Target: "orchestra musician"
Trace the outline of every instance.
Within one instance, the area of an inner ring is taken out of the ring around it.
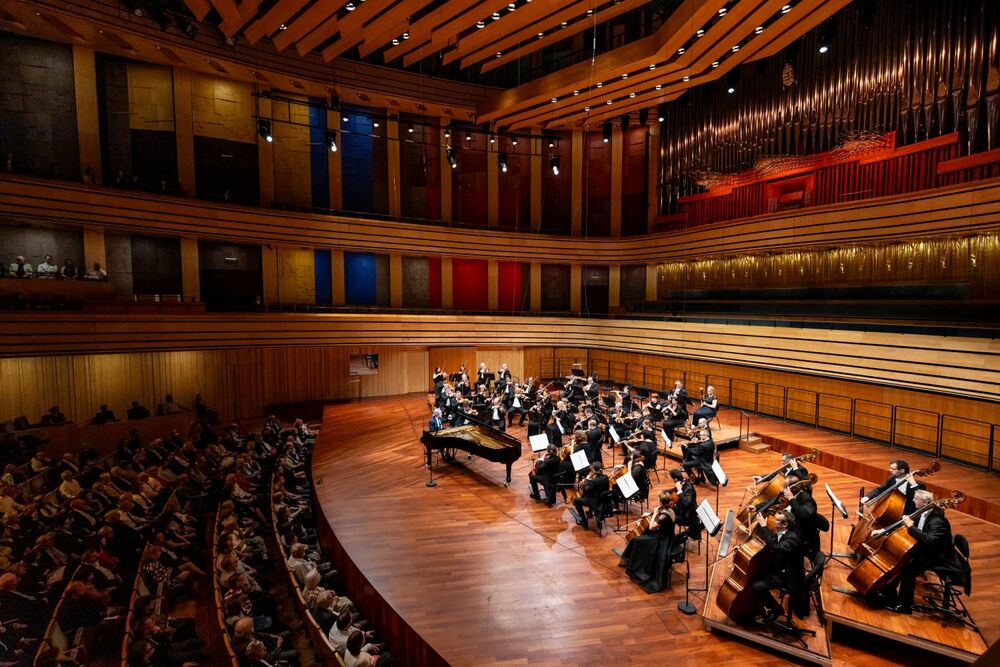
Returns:
[[[683,455],[682,466],[695,484],[702,484],[706,479],[713,485],[718,485],[718,480],[712,468],[715,454],[715,444],[711,437],[710,429],[703,429],[689,444],[681,446]]]
[[[578,475],[569,454],[560,457],[558,476],[563,483],[571,486],[576,483]],[[584,451],[586,447],[586,437],[582,432],[578,431],[573,434],[573,443],[571,448],[571,454],[580,451]],[[565,487],[561,491],[565,500],[566,497]]]
[[[582,388],[579,384],[579,379],[575,376],[569,376],[566,383],[564,385],[564,397],[566,401],[579,402],[584,396],[584,392]]]
[[[492,399],[489,411],[490,422],[493,427],[502,432],[506,431],[507,418],[506,417],[506,408],[503,403],[500,395]]]
[[[429,421],[428,426],[428,430],[432,432],[437,431],[445,427],[441,408],[435,408]]]
[[[460,379],[455,388],[458,393],[464,397],[468,398],[472,392],[472,387],[467,374],[461,373]]]
[[[523,426],[528,413],[527,408],[525,404],[527,400],[523,388],[512,383],[509,383],[504,394],[504,403],[507,410],[508,426],[512,426],[515,414],[520,416],[518,426]]]
[[[498,382],[509,382],[512,378],[512,374],[508,367],[507,363],[502,363],[497,373],[496,378]]]
[[[906,496],[904,514],[911,514],[915,509],[914,497],[916,491],[925,489],[925,484],[917,482],[911,473],[909,464],[904,460],[892,460],[889,466],[889,476],[885,482],[869,491],[861,499],[862,505],[884,492],[895,486],[897,491],[902,493]]]
[[[592,463],[596,461],[602,461],[602,445],[604,433],[595,419],[591,419],[587,424],[586,436],[587,444],[587,454],[588,460]]]
[[[696,513],[698,503],[696,490],[694,485],[685,475],[682,469],[670,469],[669,474],[678,495],[678,500],[674,507],[675,517],[675,523],[686,528],[689,539],[697,541],[701,536],[701,523]]]
[[[688,415],[685,404],[679,400],[676,395],[671,394],[669,404],[662,410],[663,418],[663,429],[667,436],[672,442],[675,438],[675,429],[687,423]]]
[[[432,378],[434,387],[435,399],[439,398],[445,382],[447,379],[447,373],[444,372],[440,366],[436,366]]]
[[[550,444],[542,458],[538,460],[534,466],[534,472],[528,475],[531,488],[531,498],[537,502],[541,502],[538,486],[540,483],[545,492],[545,503],[550,507],[554,505],[556,498],[555,476],[560,472],[560,459],[557,448]]]
[[[652,393],[645,407],[648,415],[655,421],[659,421],[666,406],[666,404],[660,398],[659,393]]]
[[[625,384],[620,392],[620,396],[623,410],[627,413],[631,413],[634,408],[634,401],[631,395],[632,386],[629,384]]]
[[[779,474],[785,475],[791,470],[798,470],[801,474],[801,479],[807,478],[808,472],[804,465],[797,461],[793,455],[787,451],[781,454],[782,465],[774,471],[764,476],[754,475],[752,480],[758,484],[768,482]]]
[[[669,490],[662,490],[658,495],[658,507],[650,514],[651,522],[645,532],[629,541],[624,551],[620,562],[631,579],[648,593],[656,593],[664,588],[671,561],[674,534],[675,510],[671,508],[671,494]]]
[[[598,398],[600,390],[598,384],[593,376],[588,376],[587,381],[584,387],[584,392],[589,399],[592,400]]]
[[[783,493],[789,501],[787,510],[794,516],[794,529],[802,544],[803,554],[812,562],[820,548],[820,530],[829,530],[829,523],[826,518],[818,513],[816,503],[812,495],[811,486],[806,485],[795,493],[792,493],[790,486],[808,478],[803,468],[789,470],[785,475],[785,484]]]
[[[676,398],[678,402],[684,409],[686,414],[688,398],[686,390],[682,381],[677,379],[674,384],[674,387],[668,395],[668,398]]]
[[[584,528],[588,528],[587,508],[596,513],[600,508],[600,499],[602,494],[609,489],[609,479],[603,471],[603,464],[599,461],[591,463],[590,472],[578,485],[582,492],[580,496],[574,499],[574,504],[578,518],[576,523]],[[597,527],[599,531],[603,529],[603,520],[597,520]],[[599,515],[595,515],[595,519],[599,519]]]
[[[785,510],[774,515],[774,533],[767,528],[767,517],[763,515],[758,516],[758,530],[763,538],[770,556],[768,564],[759,577],[751,582],[751,588],[755,596],[766,609],[765,622],[773,621],[781,615],[782,609],[770,590],[781,587],[788,591],[791,608],[801,619],[808,615],[809,597],[804,585],[803,546],[794,529],[794,517]]]
[[[488,375],[490,371],[489,370],[485,362],[481,362],[477,371],[477,377],[476,386],[484,386],[488,385],[489,381]]]
[[[545,430],[550,444],[553,444],[557,446],[561,446],[562,436],[562,432],[557,423],[557,418],[555,413],[551,413]]]
[[[695,412],[692,418],[692,424],[698,424],[703,418],[708,422],[717,415],[718,407],[718,399],[713,386],[709,386],[701,401],[701,405]]]
[[[902,614],[911,614],[917,577],[932,568],[943,564],[956,557],[953,546],[952,529],[943,509],[939,507],[934,507],[920,515],[916,521],[906,514],[901,518],[910,535],[917,541],[912,558],[903,567],[898,580],[898,591],[883,589],[882,594],[891,598],[895,592],[895,601],[886,607],[891,611]],[[915,510],[922,509],[934,501],[934,495],[925,489],[917,489],[912,496]],[[885,533],[881,528],[872,532],[873,538]]]

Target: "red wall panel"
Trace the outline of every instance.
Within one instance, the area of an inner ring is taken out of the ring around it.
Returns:
[[[519,262],[498,262],[498,286],[499,290],[498,309],[502,311],[518,312],[524,310],[525,306],[523,302],[523,281],[524,265]]]
[[[462,259],[452,259],[453,279],[453,305],[456,310],[480,310],[484,311],[488,309],[488,264],[485,260]]]
[[[428,264],[429,298],[429,308],[442,308],[442,292],[441,277],[442,273],[440,257],[428,257]]]

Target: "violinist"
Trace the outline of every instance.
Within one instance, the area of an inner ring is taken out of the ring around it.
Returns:
[[[561,445],[562,437],[562,432],[557,423],[557,418],[554,413],[549,416],[547,425],[545,430],[550,444],[556,445],[557,447]]]
[[[709,386],[701,401],[701,405],[695,412],[692,419],[692,424],[698,424],[703,418],[708,422],[716,416],[718,408],[718,399],[713,386]]]
[[[632,386],[629,384],[625,384],[620,392],[620,396],[623,410],[629,414],[634,409],[634,401],[631,395]]]
[[[509,383],[504,394],[504,404],[507,409],[508,427],[513,425],[515,415],[520,415],[518,426],[523,426],[527,415],[526,398],[522,387]]]
[[[677,396],[671,394],[669,403],[662,409],[663,421],[663,429],[667,436],[672,442],[675,438],[675,429],[687,423],[688,415],[685,404],[678,400]]]
[[[758,530],[763,535],[767,550],[770,554],[769,563],[760,576],[751,583],[751,588],[755,597],[766,609],[765,622],[773,621],[781,615],[782,609],[770,590],[781,587],[788,591],[791,608],[801,619],[808,615],[809,597],[804,585],[804,570],[802,544],[794,529],[794,518],[789,512],[781,511],[774,515],[774,533],[767,528],[767,517],[762,514],[758,516]]]
[[[916,491],[924,489],[924,484],[916,481],[910,470],[909,464],[903,460],[892,460],[889,466],[889,476],[885,482],[868,492],[861,500],[862,505],[866,504],[869,500],[878,496],[893,487],[899,492],[903,493],[906,498],[904,510],[904,514],[910,514],[915,510],[914,497]]]
[[[595,419],[591,419],[587,424],[586,436],[587,444],[587,454],[588,460],[592,463],[596,461],[602,461],[602,445],[604,433]]]
[[[508,367],[506,363],[502,363],[498,371],[496,380],[499,382],[509,382],[512,378],[512,374]]]
[[[753,481],[758,484],[768,482],[779,474],[785,475],[792,470],[798,470],[801,474],[801,479],[807,478],[808,472],[804,465],[797,461],[795,457],[789,452],[784,452],[781,456],[782,465],[778,468],[770,473],[762,476],[756,475],[753,476]]]
[[[492,427],[502,432],[506,432],[506,426],[507,422],[506,415],[506,408],[503,403],[501,396],[496,396],[492,400],[488,410],[488,413]]]
[[[566,498],[566,493],[565,489],[575,485],[577,478],[577,474],[569,454],[584,450],[586,445],[586,439],[582,432],[578,431],[574,435],[573,445],[563,448],[556,448],[560,453],[560,460],[557,474],[557,478],[564,486],[561,488],[564,499]]]
[[[916,521],[908,515],[903,516],[902,521],[907,531],[917,542],[911,560],[903,567],[898,580],[898,592],[895,602],[886,607],[891,611],[902,614],[911,614],[917,576],[930,569],[945,563],[953,556],[954,551],[951,525],[942,508],[933,507],[921,514]],[[934,494],[924,489],[919,489],[914,493],[913,500],[916,511],[924,508],[934,502]],[[881,528],[872,532],[873,538],[885,533]]]
[[[587,508],[593,512],[598,512],[600,508],[600,500],[603,493],[609,490],[609,480],[603,471],[603,464],[599,461],[591,463],[589,475],[579,483],[582,494],[573,500],[577,516],[577,524],[585,529],[588,527]],[[599,531],[603,529],[603,521],[597,513],[597,527]]]
[[[486,386],[489,384],[489,380],[488,376],[490,372],[485,362],[481,362],[477,371],[477,375],[476,386]]]
[[[472,392],[472,388],[467,375],[468,374],[462,373],[460,377],[460,381],[456,384],[455,390],[462,396],[468,398]]]
[[[629,541],[622,555],[620,565],[624,567],[630,578],[648,593],[660,592],[664,587],[671,564],[675,518],[675,510],[671,508],[672,496],[670,490],[663,490],[658,495],[659,505],[650,515],[650,524],[644,533]]]
[[[696,513],[698,503],[696,490],[694,484],[685,477],[683,469],[672,469],[669,473],[678,497],[677,502],[674,507],[676,525],[686,527],[689,539],[700,540],[701,534],[701,524]]]
[[[579,379],[574,376],[569,376],[564,386],[565,398],[568,401],[577,402],[584,397],[584,392],[582,388],[579,384]]]
[[[432,377],[432,381],[434,386],[435,398],[439,397],[443,388],[444,384],[447,379],[447,375],[440,366],[436,366]]]
[[[799,469],[794,469],[787,472],[785,476],[785,485],[783,493],[789,501],[788,510],[794,517],[794,529],[802,544],[804,554],[811,562],[820,549],[820,531],[823,524],[829,530],[829,525],[825,518],[817,514],[817,506],[811,492],[811,486],[805,485],[797,491],[793,493],[791,486],[807,478],[806,474]]]
[[[556,496],[555,478],[560,468],[560,458],[556,446],[550,444],[545,453],[534,465],[534,472],[528,475],[531,488],[531,498],[537,502],[541,502],[538,486],[540,482],[545,492],[545,502],[550,507],[554,505]]]
[[[584,392],[589,400],[594,400],[598,398],[600,392],[598,383],[596,381],[593,376],[589,376],[584,387]]]
[[[648,488],[650,485],[646,465],[642,454],[637,452],[631,458],[629,464],[629,470],[640,491],[636,494],[644,498],[648,496]]]
[[[710,431],[706,429],[701,431],[688,445],[682,445],[682,451],[683,455],[682,466],[695,484],[702,484],[706,479],[713,485],[718,485],[718,480],[712,468],[715,455],[715,444],[711,437]]]

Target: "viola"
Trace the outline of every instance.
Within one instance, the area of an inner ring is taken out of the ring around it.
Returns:
[[[905,512],[905,494],[895,492],[906,478],[897,479],[897,484],[890,487],[874,498],[870,498],[862,509],[862,516],[854,526],[848,540],[849,545],[853,552],[858,553],[861,545],[868,540],[872,532],[877,529],[883,529],[899,521]],[[940,470],[940,462],[936,459],[931,459],[927,467],[912,472],[913,477],[923,477],[932,475]]]
[[[918,541],[906,530],[899,530],[905,525],[901,519],[884,529],[885,534],[861,543],[859,551],[863,556],[846,580],[861,594],[867,596],[877,592],[896,579],[905,565],[910,561]],[[957,490],[952,492],[952,497],[934,501],[910,514],[909,518],[914,519],[934,507],[953,508],[965,500],[964,494]]]

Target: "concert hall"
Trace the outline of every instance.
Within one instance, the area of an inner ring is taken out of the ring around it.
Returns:
[[[0,667],[567,667],[728,665],[915,666],[1000,665],[1000,430],[1000,2],[982,0],[7,0],[0,2]]]

